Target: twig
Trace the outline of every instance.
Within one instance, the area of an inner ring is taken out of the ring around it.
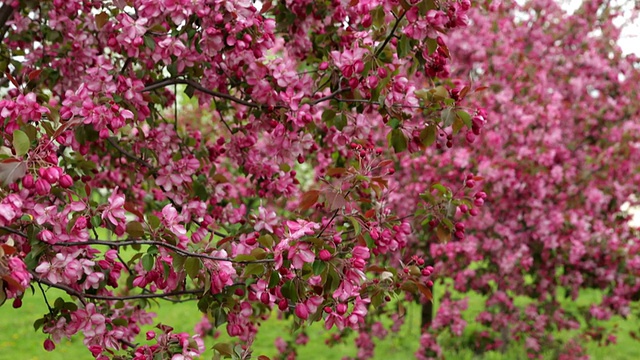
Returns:
[[[183,84],[191,86],[196,89],[202,92],[215,97],[226,99],[239,104],[254,108],[261,108],[261,105],[238,98],[231,95],[208,89],[204,87],[200,84],[192,80],[188,79],[173,78],[169,78],[151,84],[139,91],[144,92],[152,91],[156,89],[163,88],[170,85],[179,84]]]
[[[50,304],[47,297],[45,292],[40,282],[38,282],[38,285],[41,291],[45,302],[50,314],[54,313],[53,312],[53,309]]]
[[[404,17],[407,11],[403,11],[401,15],[397,18],[395,23],[390,33],[385,40],[381,46],[375,53],[374,56],[377,58],[382,52],[388,43],[394,35],[394,34],[397,29],[399,24],[402,20]]]
[[[343,88],[339,89],[328,95],[311,102],[312,105],[316,105],[322,102],[334,99],[336,99],[336,96],[342,93],[353,90],[349,87],[345,87],[347,88]]]
[[[150,163],[149,163],[142,159],[136,156],[123,148],[115,141],[113,137],[108,137],[107,140],[109,143],[124,155],[134,161],[147,168],[154,173],[155,169]]]
[[[28,238],[27,234],[9,227],[4,226],[0,226],[0,229],[16,235],[18,235],[24,238]]]
[[[204,289],[197,289],[177,291],[165,293],[149,294],[140,294],[123,296],[103,295],[87,294],[76,290],[66,285],[55,283],[55,284],[45,279],[39,278],[37,273],[30,271],[36,282],[38,282],[39,286],[42,284],[65,291],[69,295],[75,296],[81,300],[86,305],[86,299],[109,301],[116,301],[120,300],[125,301],[129,300],[144,299],[159,298],[172,296],[189,295],[199,295],[204,293]]]

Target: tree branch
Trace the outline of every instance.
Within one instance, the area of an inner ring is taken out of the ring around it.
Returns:
[[[24,233],[18,230],[16,230],[12,228],[4,226],[0,226],[0,229],[13,234],[20,236],[24,238],[28,238],[27,234]]]
[[[336,99],[336,96],[342,93],[347,92],[353,90],[349,87],[345,87],[347,88],[343,88],[339,89],[328,95],[311,102],[312,105],[316,105],[322,102],[327,101],[334,99]]]
[[[402,21],[407,11],[403,11],[401,15],[397,18],[395,23],[390,33],[384,41],[380,48],[375,52],[374,56],[377,58],[381,53],[394,35],[394,34],[398,27],[400,22]]]
[[[124,155],[130,159],[145,167],[149,169],[150,171],[155,172],[155,168],[149,163],[142,159],[136,156],[123,148],[115,141],[113,137],[108,137],[107,140],[109,143]]]
[[[87,294],[76,290],[66,285],[57,283],[53,283],[45,279],[40,278],[38,274],[30,270],[30,272],[35,281],[41,284],[64,291],[68,294],[79,298],[82,303],[86,305],[86,299],[110,301],[116,301],[120,300],[125,301],[129,300],[158,298],[185,295],[199,295],[204,293],[204,289],[197,289],[176,291],[165,293],[158,293],[129,295],[125,296],[103,295]]]
[[[236,260],[229,258],[211,256],[206,254],[191,252],[170,244],[163,242],[151,240],[137,240],[132,240],[115,241],[99,240],[92,240],[80,242],[63,242],[57,243],[53,246],[77,246],[98,245],[114,247],[119,247],[133,245],[145,245],[163,247],[171,250],[184,256],[207,259],[214,261],[221,261],[241,264],[262,263],[271,263],[275,261],[274,259],[242,260]]]
[[[2,41],[7,30],[5,26],[6,22],[10,19],[14,12],[15,8],[9,4],[5,3],[0,9],[0,41]]]
[[[171,85],[178,84],[183,84],[188,85],[206,94],[216,97],[226,99],[233,102],[250,107],[255,108],[262,108],[261,105],[238,98],[231,95],[208,89],[204,87],[200,84],[192,80],[188,79],[173,78],[169,78],[151,84],[142,89],[141,92],[147,92],[151,91]]]

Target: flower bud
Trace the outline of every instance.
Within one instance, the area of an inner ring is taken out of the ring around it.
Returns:
[[[44,342],[43,346],[46,351],[51,351],[55,349],[55,345],[53,341],[51,339],[47,338]]]
[[[332,257],[331,253],[328,250],[324,249],[319,252],[319,258],[323,261],[329,261]]]
[[[51,187],[50,183],[45,180],[41,178],[36,181],[35,186],[36,193],[40,195],[45,195],[49,193],[51,189]]]
[[[299,317],[300,319],[307,320],[309,315],[309,311],[307,306],[303,303],[298,303],[300,304],[297,304],[294,311],[295,315]]]
[[[66,188],[70,188],[73,184],[73,180],[70,175],[66,174],[62,176],[61,176],[58,181],[61,187]]]

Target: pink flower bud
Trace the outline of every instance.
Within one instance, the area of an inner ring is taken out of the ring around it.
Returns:
[[[61,177],[60,177],[58,181],[61,187],[66,188],[70,188],[73,184],[73,180],[70,175],[66,174]]]
[[[320,65],[318,67],[319,70],[323,71],[327,69],[328,69],[329,65],[327,61],[320,63]]]
[[[480,198],[477,198],[474,200],[474,204],[477,206],[482,206],[484,203],[484,199]]]
[[[260,297],[260,299],[263,304],[268,305],[270,302],[270,297],[268,293],[267,292],[263,292]]]
[[[22,180],[22,184],[25,189],[32,189],[35,184],[33,176],[31,174],[27,174]]]
[[[336,306],[336,312],[340,315],[342,315],[346,313],[347,309],[347,305],[342,303],[341,303]]]
[[[49,193],[51,189],[51,187],[50,183],[45,180],[41,178],[36,181],[35,186],[36,193],[40,195],[45,195]]]
[[[300,319],[307,320],[309,315],[309,311],[307,307],[304,303],[300,303],[298,304],[297,304],[294,311],[295,315],[299,317]]]
[[[55,349],[55,345],[53,341],[51,339],[47,338],[44,342],[43,346],[46,351],[51,351]]]
[[[473,216],[477,216],[479,214],[479,210],[476,208],[472,208],[469,212],[470,215]]]
[[[330,260],[332,256],[330,252],[328,250],[324,249],[319,252],[319,258],[323,261],[328,261]]]
[[[388,73],[386,69],[384,67],[380,67],[377,72],[379,77],[379,78],[383,79],[387,77]]]
[[[284,311],[288,309],[288,303],[287,299],[283,299],[279,301],[278,306],[279,310]]]
[[[155,338],[156,334],[154,331],[147,331],[146,334],[146,338],[147,340],[151,340]]]
[[[22,299],[20,298],[15,298],[12,305],[14,309],[15,307],[16,309],[21,307],[22,305]]]

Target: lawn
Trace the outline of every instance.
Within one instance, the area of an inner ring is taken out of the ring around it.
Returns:
[[[22,309],[12,309],[10,300],[0,310],[0,360],[19,359],[29,360],[48,359],[52,360],[81,359],[91,359],[91,355],[84,347],[80,337],[59,344],[54,352],[48,353],[41,347],[45,337],[42,333],[33,331],[33,321],[48,310],[40,293],[36,292],[34,296],[25,296]],[[406,323],[399,334],[391,335],[383,341],[378,342],[375,359],[411,359],[417,347],[419,320],[419,308],[415,306],[408,309]],[[299,359],[325,360],[340,359],[344,356],[354,356],[357,351],[351,340],[348,344],[329,348],[323,343],[329,334],[317,323],[308,330],[309,344],[299,350]],[[589,346],[588,350],[593,359],[601,360],[628,360],[640,358],[640,345],[628,336],[628,331],[637,327],[636,319],[632,318],[625,321],[619,321],[620,330],[617,345],[608,347]],[[200,315],[194,303],[183,303],[179,304],[165,304],[157,310],[158,316],[157,320],[175,327],[176,331],[192,331],[194,326],[200,320]],[[279,336],[287,338],[288,328],[286,323],[273,318],[264,324],[254,345],[254,354],[272,356],[276,353],[273,341]],[[466,350],[444,349],[447,359],[507,359],[514,360],[527,358],[520,346],[514,345],[503,354],[495,352],[487,353],[481,358]],[[483,299],[478,295],[469,298],[469,309],[465,315],[468,320],[472,320],[482,309]],[[596,301],[600,298],[597,293],[589,293],[568,306],[576,306]],[[50,300],[60,296],[61,292],[51,288],[47,293]],[[217,341],[207,338],[207,347],[209,348]],[[204,359],[209,359],[212,353],[209,349]],[[552,358],[550,352],[545,358]],[[558,334],[567,338],[568,334]],[[442,339],[450,343],[451,339]]]

